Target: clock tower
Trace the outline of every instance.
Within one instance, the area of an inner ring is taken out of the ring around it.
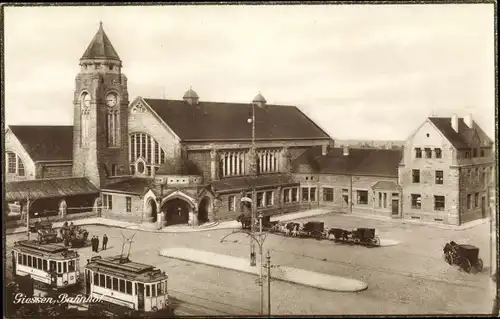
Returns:
[[[111,181],[113,177],[129,175],[128,154],[128,101],[127,78],[121,71],[122,67],[122,62],[104,31],[101,21],[99,29],[80,60],[80,71],[76,78],[74,97],[73,159],[73,177],[86,177],[98,188],[102,187]]]

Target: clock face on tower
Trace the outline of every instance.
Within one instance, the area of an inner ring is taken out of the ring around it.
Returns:
[[[106,105],[109,107],[114,107],[117,103],[117,95],[113,93],[109,93],[106,97]]]

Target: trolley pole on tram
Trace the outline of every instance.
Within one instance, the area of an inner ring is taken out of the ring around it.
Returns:
[[[30,196],[28,193],[27,198],[27,207],[26,205],[27,215],[26,223],[27,231],[27,237],[29,241],[30,239]]]

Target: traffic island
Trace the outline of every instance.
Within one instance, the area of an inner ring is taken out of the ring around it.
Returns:
[[[335,292],[357,292],[367,289],[367,284],[358,280],[305,270],[285,266],[281,266],[274,269],[271,277],[278,280]],[[260,271],[258,266],[254,267],[250,266],[247,259],[187,248],[168,248],[160,251],[160,255],[169,258],[177,259],[232,270],[246,273],[258,276]]]

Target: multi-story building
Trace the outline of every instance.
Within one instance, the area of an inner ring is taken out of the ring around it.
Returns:
[[[402,201],[403,218],[457,225],[474,219],[486,217],[488,213],[487,192],[490,178],[495,160],[492,148],[493,142],[473,120],[470,115],[464,118],[459,118],[455,115],[450,118],[442,118],[432,117],[427,119],[407,140],[404,147],[404,157],[399,169],[399,184],[403,191]]]

